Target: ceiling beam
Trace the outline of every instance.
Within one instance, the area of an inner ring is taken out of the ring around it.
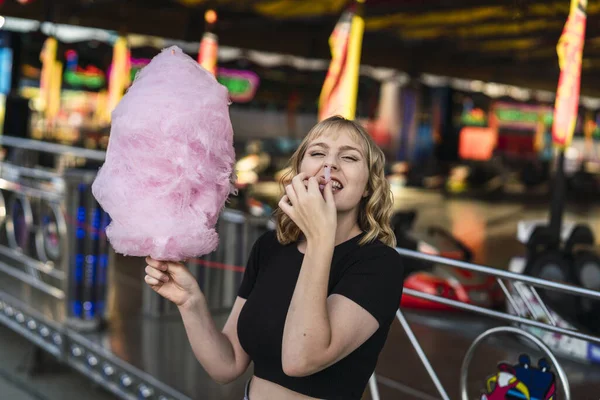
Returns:
[[[468,78],[554,90],[558,79],[557,62],[549,56],[546,69],[542,62],[528,63],[518,61],[520,52],[483,53],[466,49],[461,50],[451,46],[451,40],[444,43],[404,43],[383,33],[366,33],[362,54],[362,63],[371,65],[394,68],[414,74],[427,73]],[[200,40],[204,27],[197,15],[182,7],[155,8],[157,3],[150,7],[131,2],[120,1],[118,6],[112,3],[85,8],[66,8],[71,4],[61,0],[57,9],[55,22],[116,30],[124,29],[125,21],[128,32],[139,33],[184,40]],[[307,24],[290,21],[272,21],[238,12],[221,11],[217,32],[222,45],[282,53],[314,58],[330,59],[328,40],[332,27],[322,23]],[[40,0],[26,6],[20,6],[14,2],[6,3],[0,10],[3,15],[34,19],[44,19],[44,2]],[[600,86],[598,69],[583,73],[583,93],[592,95]],[[590,27],[590,32],[598,28]],[[556,46],[550,40],[549,45]]]

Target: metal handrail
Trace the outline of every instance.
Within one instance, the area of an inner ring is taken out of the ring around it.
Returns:
[[[446,265],[473,272],[483,273],[498,278],[506,279],[526,283],[530,285],[542,288],[554,290],[570,294],[579,295],[593,299],[600,300],[600,292],[575,286],[563,284],[497,269],[447,258],[422,253],[415,251],[400,248],[396,248],[396,251],[403,256],[433,263]]]
[[[506,297],[508,303],[513,309],[517,315],[490,309],[475,305],[407,288],[403,290],[404,295],[410,296],[512,323],[531,326],[547,331],[594,343],[600,344],[600,337],[584,333],[576,329],[569,329],[557,326],[557,322],[544,302],[535,289],[535,287],[543,288],[549,291],[553,291],[600,300],[600,292],[583,288],[510,272],[506,271],[400,248],[395,249],[401,256],[422,261],[449,266],[472,272],[484,274],[495,277]],[[474,348],[485,338],[493,334],[503,332],[519,335],[528,339],[544,351],[549,357],[559,376],[566,399],[570,399],[570,389],[567,377],[556,358],[545,344],[535,336],[516,327],[497,327],[482,333],[472,344],[463,361],[461,380],[461,395],[463,399],[467,399],[466,386],[466,370],[473,356]],[[440,381],[427,356],[424,352],[400,308],[396,316],[440,395],[443,400],[449,399],[447,392]],[[549,323],[540,321],[535,309],[525,296],[525,289],[529,290]],[[373,397],[379,397],[375,372],[368,384]],[[512,284],[524,307],[519,307],[518,303],[505,285],[504,280]]]
[[[30,150],[34,150],[49,153],[79,157],[97,161],[105,161],[106,153],[105,151],[74,147],[32,139],[28,139],[4,135],[0,137],[0,144],[5,146]]]
[[[519,323],[535,327],[549,331],[566,335],[575,338],[589,341],[600,344],[600,338],[593,336],[581,333],[577,331],[558,327],[545,323],[520,317],[514,316],[510,314],[488,309],[470,304],[425,293],[411,289],[404,289],[404,293],[415,297],[464,310],[499,319],[509,322]]]

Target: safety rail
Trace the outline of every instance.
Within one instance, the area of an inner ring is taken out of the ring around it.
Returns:
[[[510,310],[518,315],[491,309],[408,288],[404,288],[404,295],[414,297],[515,324],[529,326],[590,342],[600,344],[600,337],[585,333],[575,328],[569,329],[558,326],[556,319],[536,288],[597,300],[600,300],[600,292],[492,268],[404,249],[396,248],[397,252],[403,257],[448,266],[475,273],[489,275],[496,279],[505,296]],[[467,385],[468,368],[475,350],[483,340],[493,335],[502,334],[517,335],[531,342],[547,355],[557,372],[565,400],[571,400],[571,392],[567,376],[550,348],[534,335],[514,326],[492,328],[475,339],[464,358],[461,370],[460,391],[462,400],[468,400]],[[396,316],[443,400],[451,399],[438,377],[427,356],[420,345],[401,309],[398,309]],[[377,384],[377,376],[373,374],[369,386],[372,398],[376,400],[380,399]],[[540,309],[544,317],[547,322],[540,321]],[[535,305],[530,299],[535,299]]]
[[[6,151],[0,165],[0,274],[3,278],[0,282],[0,292],[5,292],[29,305],[34,309],[45,310],[45,316],[57,324],[67,324],[70,328],[81,331],[96,331],[101,327],[106,315],[107,278],[112,258],[112,252],[104,234],[109,218],[92,196],[91,186],[96,174],[95,165],[104,159],[104,152],[76,148],[40,141],[0,135],[0,143]]]

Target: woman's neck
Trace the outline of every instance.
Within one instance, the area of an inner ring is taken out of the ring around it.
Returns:
[[[335,245],[338,245],[356,236],[361,233],[361,230],[358,223],[357,218],[357,214],[354,212],[347,213],[339,213],[337,217],[337,226],[335,238]]]

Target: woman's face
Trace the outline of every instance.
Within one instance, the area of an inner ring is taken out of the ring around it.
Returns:
[[[364,146],[355,140],[352,135],[345,131],[337,131],[326,133],[310,142],[305,153],[300,165],[299,173],[305,173],[318,179],[319,183],[323,183],[325,178],[325,166],[331,166],[331,178],[334,182],[333,193],[338,212],[345,212],[350,211],[358,207],[362,198],[366,195],[369,173]]]

